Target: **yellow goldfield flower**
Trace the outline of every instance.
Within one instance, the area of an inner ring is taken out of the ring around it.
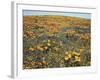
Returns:
[[[80,57],[76,56],[75,55],[75,60],[79,62],[81,61]]]
[[[51,44],[49,43],[46,44],[49,46],[51,46]]]
[[[69,52],[65,52],[65,60],[67,60],[71,58],[72,56],[73,55]]]
[[[66,60],[67,60],[70,58],[68,57],[63,58]]]
[[[67,52],[64,54],[66,54],[64,59],[67,60],[71,58],[72,57],[71,53]]]
[[[29,50],[30,51],[34,51],[34,48],[30,47]]]
[[[74,52],[72,53],[75,55],[80,56],[80,53]]]
[[[70,59],[71,58],[71,54],[70,53],[67,55]]]
[[[82,60],[80,58],[76,61],[80,62]]]
[[[75,56],[76,61],[79,57],[77,56]]]

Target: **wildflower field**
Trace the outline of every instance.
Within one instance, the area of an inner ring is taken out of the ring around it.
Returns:
[[[50,15],[44,15],[40,16],[23,16],[23,69],[31,69],[48,68],[56,68],[69,67],[73,67],[90,66],[91,64],[91,20],[89,19],[74,17],[64,16],[60,16],[54,15],[56,16]]]

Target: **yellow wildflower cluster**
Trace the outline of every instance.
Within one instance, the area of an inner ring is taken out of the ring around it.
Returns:
[[[90,38],[90,34],[82,34],[80,37],[81,40],[89,40]]]
[[[64,58],[66,61],[72,58],[73,56],[75,60],[76,61],[80,62],[81,60],[80,55],[81,54],[74,51],[69,51],[65,53],[65,57]]]
[[[75,56],[75,60],[79,62],[81,61],[80,57],[79,56]]]
[[[51,46],[51,40],[48,40],[47,42],[47,46]]]
[[[70,52],[66,52],[65,54],[65,58],[63,59],[68,60],[72,57],[70,56],[72,56]]]

